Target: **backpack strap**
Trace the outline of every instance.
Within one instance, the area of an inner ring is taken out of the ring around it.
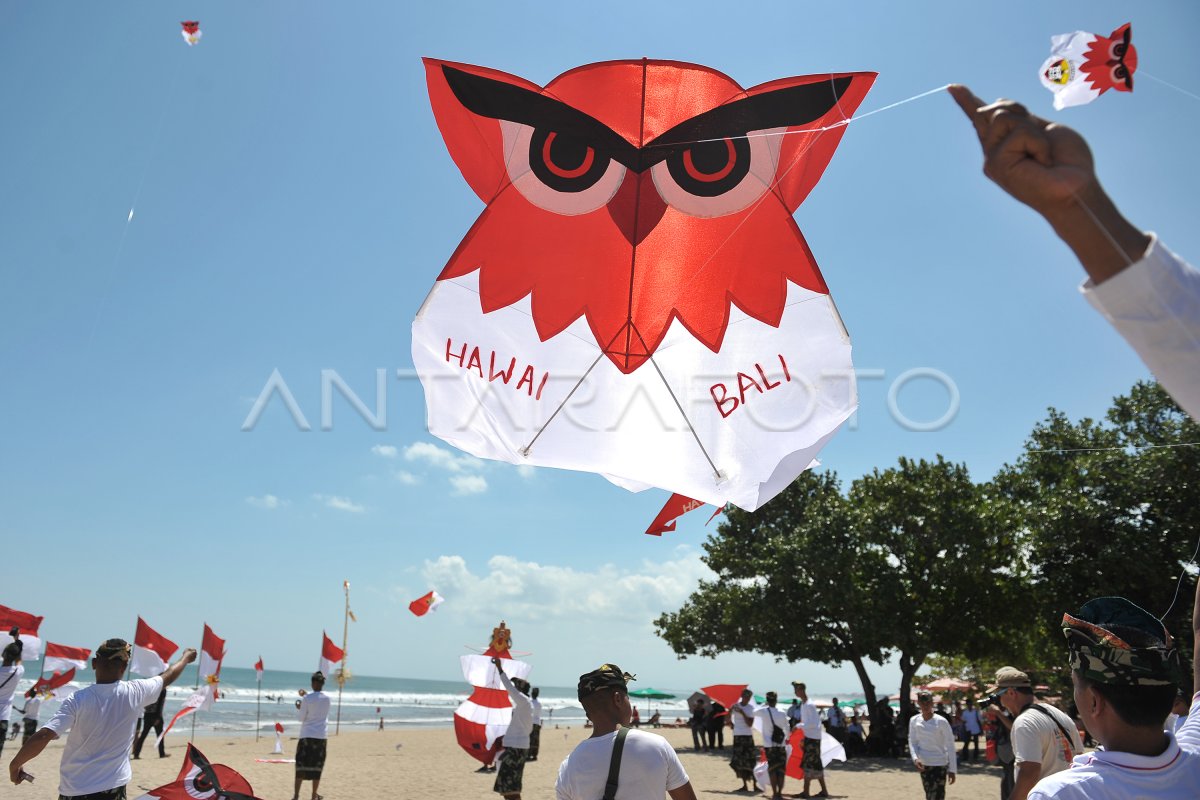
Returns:
[[[620,765],[624,742],[629,732],[629,727],[621,726],[615,737],[608,775],[602,800],[615,800],[615,795],[617,790]]]

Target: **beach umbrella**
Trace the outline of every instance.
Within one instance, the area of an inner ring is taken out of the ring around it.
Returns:
[[[966,691],[975,687],[971,682],[948,677],[942,677],[922,686],[925,690],[942,692],[951,691]]]
[[[711,699],[728,709],[740,698],[741,692],[747,688],[748,684],[720,684],[710,686],[702,687],[701,691]]]
[[[650,687],[649,687],[628,692],[629,696],[647,700],[647,711],[649,711],[649,700],[654,699],[674,699],[675,695]]]

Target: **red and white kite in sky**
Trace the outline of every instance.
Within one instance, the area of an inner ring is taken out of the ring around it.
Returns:
[[[435,611],[440,604],[444,602],[444,598],[435,591],[431,591],[410,603],[409,608],[412,613],[419,617],[423,616],[431,611]]]
[[[323,630],[323,641],[321,655],[319,661],[318,670],[329,679],[333,676],[338,664],[344,659],[344,651],[336,646]]]
[[[756,509],[792,482],[857,407],[850,341],[821,272],[792,215],[816,185],[876,75],[862,71],[784,78],[746,90],[716,70],[695,64],[654,60],[616,61],[578,66],[543,86],[490,68],[426,59],[427,83],[434,116],[453,160],[486,207],[454,252],[413,322],[412,355],[425,392],[430,432],[477,457],[594,472],[632,491],[655,486],[712,504]]]
[[[1051,37],[1052,53],[1039,70],[1039,77],[1043,85],[1054,93],[1054,107],[1059,110],[1066,107],[1089,103],[1110,89],[1126,92],[1133,91],[1133,77],[1138,61],[1136,48],[1131,44],[1131,25],[1127,23],[1105,36],[1080,31]]]
[[[92,652],[87,648],[73,647],[47,642],[42,667],[42,672],[62,672],[73,668],[80,669],[86,669]]]
[[[42,641],[38,636],[40,625],[44,618],[4,606],[0,604],[0,634],[7,642],[7,635],[10,630],[15,627],[19,629],[19,639],[23,642],[22,661],[34,661],[41,656]]]
[[[133,652],[130,669],[133,673],[147,677],[154,677],[165,671],[171,658],[178,649],[177,645],[153,629],[139,616],[135,633]]]
[[[181,34],[186,43],[190,46],[196,45],[202,37],[202,31],[200,30],[198,21],[185,21],[181,22]]]
[[[33,687],[34,691],[56,699],[63,700],[77,689],[68,685],[75,679],[76,671],[74,667],[62,672],[55,672],[49,677],[39,677]]]

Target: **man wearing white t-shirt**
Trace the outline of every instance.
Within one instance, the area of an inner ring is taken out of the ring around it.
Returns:
[[[755,712],[755,716],[761,720],[761,728],[767,760],[767,771],[772,791],[772,797],[776,800],[782,799],[782,791],[785,779],[787,755],[785,745],[788,735],[787,716],[777,708],[777,693],[770,691],[765,694],[766,705]]]
[[[297,702],[298,715],[301,726],[296,751],[293,800],[297,800],[304,780],[312,781],[312,800],[321,800],[318,792],[327,752],[327,723],[332,701],[323,691],[326,680],[324,673],[318,670],[310,676],[311,692],[300,690],[301,700]]]
[[[1195,694],[1186,720],[1175,734],[1162,730],[1179,685],[1185,682],[1181,655],[1165,627],[1157,618],[1123,598],[1107,597],[1088,602],[1075,615],[1063,614],[1063,628],[1068,644],[1075,703],[1085,727],[1102,744],[1098,750],[1076,757],[1071,767],[1040,782],[1029,795],[1030,800],[1125,800],[1129,798],[1154,798],[1158,800],[1194,800],[1200,796],[1200,691]],[[1200,687],[1200,589],[1198,585],[1193,614],[1193,686]]]
[[[135,724],[147,702],[179,677],[186,665],[195,660],[197,651],[188,647],[162,675],[148,679],[121,681],[131,657],[131,646],[122,639],[108,639],[97,648],[91,663],[96,679],[94,684],[76,692],[64,701],[58,711],[20,750],[9,764],[10,779],[15,784],[33,780],[33,776],[23,770],[23,766],[41,753],[51,741],[69,733],[60,764],[59,800],[88,796],[90,800],[124,800],[131,776],[130,753]]]
[[[26,699],[25,706],[21,711],[22,715],[23,735],[22,744],[26,743],[33,735],[36,731],[38,726],[38,720],[42,698],[32,687],[25,695]]]
[[[1046,704],[1035,702],[1031,681],[1027,673],[1007,665],[996,672],[996,684],[999,690],[1000,704],[1015,717],[1009,732],[1015,759],[1016,781],[1010,800],[1025,800],[1036,783],[1043,778],[1068,768],[1073,757],[1083,749],[1076,726],[1068,716],[1058,709]]]
[[[816,779],[822,789],[815,797],[829,797],[824,776],[824,766],[821,754],[821,739],[823,729],[819,711],[813,703],[809,701],[805,682],[793,681],[794,694],[801,700],[801,725],[804,734],[802,764],[804,775],[804,790],[801,797],[809,797],[811,781]]]
[[[530,700],[532,711],[532,729],[530,735],[529,753],[527,761],[532,762],[537,760],[540,748],[540,733],[542,726],[542,706],[539,699],[540,689],[537,687],[531,687]]]
[[[756,710],[751,689],[747,688],[742,691],[738,702],[734,703],[729,710],[729,719],[732,726],[732,748],[730,765],[735,773],[742,781],[742,786],[734,791],[749,792],[754,781],[753,772],[758,759],[758,755],[753,736],[753,726]]]
[[[615,782],[614,800],[662,800],[665,793],[673,800],[697,800],[688,777],[673,748],[664,738],[656,734],[628,728],[632,712],[627,692],[627,682],[634,677],[610,664],[606,664],[581,676],[578,685],[578,696],[593,727],[591,736],[579,744],[560,766],[556,787],[556,800],[602,800],[611,781]],[[619,741],[619,756],[613,755]]]
[[[4,647],[0,669],[0,751],[2,751],[4,743],[8,738],[8,731],[13,702],[17,686],[24,673],[24,668],[21,662],[23,644],[17,637],[16,628],[10,634],[15,640]]]

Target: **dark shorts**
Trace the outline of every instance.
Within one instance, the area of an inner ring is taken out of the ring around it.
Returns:
[[[814,779],[823,777],[823,766],[821,756],[821,747],[820,740],[815,738],[804,738],[803,744],[802,766],[805,779]]]
[[[59,800],[126,800],[126,787],[122,786],[114,789],[82,795],[74,796],[69,796],[59,795]]]
[[[523,771],[528,755],[528,749],[520,748],[506,748],[501,756],[493,789],[496,793],[505,794],[513,794],[522,792]]]
[[[944,766],[926,766],[920,774],[926,800],[945,800],[946,783],[948,769]]]
[[[782,746],[772,746],[765,749],[767,759],[768,773],[780,773],[785,771],[787,759],[787,755],[786,748]]]
[[[741,778],[745,773],[745,778],[749,778],[758,760],[758,752],[752,735],[738,735],[733,737],[732,754],[730,766]]]
[[[26,718],[23,722],[23,734],[22,744],[26,743],[36,732],[38,728],[37,720]]]
[[[326,758],[327,740],[312,738],[301,738],[298,743],[295,756],[295,771],[297,776],[306,779],[320,778]]]

